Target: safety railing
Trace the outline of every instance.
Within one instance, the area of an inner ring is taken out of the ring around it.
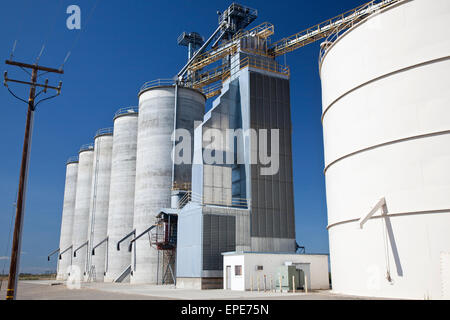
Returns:
[[[269,50],[273,56],[278,56],[287,53],[323,38],[330,36],[338,30],[342,30],[342,28],[348,28],[370,15],[386,7],[403,0],[373,0],[332,18],[304,30],[293,35],[282,39],[274,43]]]
[[[200,88],[217,81],[222,79],[223,74],[228,70],[229,70],[229,66],[227,62],[226,64],[221,65],[211,70],[209,70],[194,77],[194,81],[192,87],[195,88]]]
[[[234,35],[231,40],[225,41],[218,47],[204,53],[198,56],[189,68],[190,70],[195,71],[205,67],[206,66],[217,61],[227,55],[234,54],[237,50],[237,41],[242,38],[246,36],[256,36],[265,39],[274,33],[274,27],[272,23],[265,22],[251,29],[247,30],[241,30]]]
[[[202,205],[210,205],[221,206],[241,208],[248,208],[250,204],[250,200],[245,198],[232,197],[228,199],[211,199],[212,197],[208,198],[201,195],[192,191],[188,191],[178,202],[178,209],[182,208],[190,202]]]
[[[245,12],[246,15],[249,23],[250,22],[257,18],[258,13],[257,9],[255,9],[241,5],[236,3],[232,3],[224,12],[219,15],[218,20],[220,26],[220,23],[226,21],[229,15],[236,11],[239,12]]]
[[[266,39],[270,36],[274,34],[274,25],[268,22],[265,22],[261,24],[252,29],[249,30],[248,34],[253,36],[253,35],[261,38]]]
[[[110,128],[104,128],[97,130],[96,135],[95,133],[95,137],[101,136],[104,135],[112,135],[113,133],[113,127],[108,127]]]
[[[248,66],[254,68],[266,71],[280,74],[288,76],[290,76],[290,70],[288,66],[285,66],[277,63],[276,61],[272,60],[266,60],[248,56],[240,61],[240,69],[242,69]]]
[[[302,41],[306,41],[309,39],[314,40],[318,40],[312,38],[316,35],[323,38],[328,35],[323,35],[323,31],[332,29],[341,23],[346,19],[353,19],[355,15],[359,15],[364,8],[370,5],[373,5],[374,2],[380,0],[375,0],[359,6],[355,8],[320,23],[295,34],[289,37],[284,38],[274,43],[271,48],[272,52],[276,55],[280,55],[294,50],[299,47],[303,45]]]
[[[202,88],[202,91],[206,98],[210,98],[215,96],[221,93],[222,86],[222,82],[219,82],[212,85],[205,87]]]
[[[215,62],[219,60],[228,55],[234,54],[237,50],[237,43],[230,43],[220,47],[219,49],[215,50],[209,51],[198,56],[189,68],[190,70],[195,71],[203,68],[210,64]]]
[[[79,161],[79,157],[77,156],[72,156],[68,158],[66,162],[66,164],[73,163],[75,163]]]
[[[280,64],[273,60],[266,60],[255,57],[248,56],[240,61],[239,69],[232,68],[233,72],[230,68],[222,71],[221,78],[221,82],[214,83],[211,85],[201,87],[202,91],[206,98],[210,98],[220,94],[224,82],[233,75],[242,69],[249,66],[250,67],[283,75],[290,77],[290,71],[289,67]],[[216,79],[217,82],[220,79]]]
[[[166,229],[165,231],[162,227],[160,228],[156,228],[156,231],[150,236],[151,240],[151,243],[156,245],[166,243],[172,243],[176,244],[176,238],[178,238],[174,235],[172,235],[170,240],[166,239],[168,238],[166,235]]]
[[[184,207],[187,203],[191,201],[191,191],[188,191],[178,202],[178,207],[176,208],[180,209]]]
[[[139,108],[137,106],[134,106],[130,107],[125,107],[121,108],[115,112],[114,117],[115,118],[122,115],[127,114],[134,114],[139,112]]]
[[[233,36],[232,41],[236,41],[246,36],[256,36],[260,38],[266,39],[270,36],[274,34],[274,25],[268,22],[264,22],[259,25],[251,29],[247,30],[241,30]]]
[[[94,148],[94,147],[93,143],[89,143],[91,144],[85,144],[81,146],[79,152],[87,151],[95,149]]]
[[[320,45],[319,61],[319,65],[320,65],[324,56],[331,44],[339,38],[343,31],[353,27],[354,24],[360,22],[366,15],[365,11],[373,6],[376,0],[364,4],[335,18],[340,18],[340,21],[337,21],[331,31],[327,36],[324,42]],[[345,22],[345,16],[349,14],[350,15]],[[386,2],[390,2],[393,0],[389,0]],[[333,24],[330,25],[333,26]]]
[[[247,46],[245,47],[241,46],[241,51],[245,53],[252,54],[259,56],[265,56],[265,57],[273,59],[273,56],[269,54],[267,46],[262,48],[252,48]]]
[[[207,199],[203,198],[203,205],[212,205],[219,206],[234,207],[243,209],[244,208],[248,208],[249,203],[249,199],[237,198],[231,197],[233,198],[227,199]]]
[[[153,232],[150,233],[151,244],[155,246],[158,250],[169,250],[175,248],[177,243],[177,232],[176,223],[165,223],[159,222]]]
[[[174,79],[154,79],[156,80],[149,81],[145,83],[144,84],[141,88],[140,91],[141,92],[151,88],[162,86],[171,86],[175,85],[175,83]]]
[[[364,4],[337,17],[341,18],[341,21],[336,22],[331,32],[327,35],[326,39],[322,44],[320,48],[319,59],[319,66],[321,65],[324,57],[333,43],[339,39],[344,32],[351,28],[369,15],[395,3],[401,0],[373,0],[369,2]]]

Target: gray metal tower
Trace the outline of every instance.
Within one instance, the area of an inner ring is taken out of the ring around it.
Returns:
[[[256,10],[233,4],[219,16],[219,34],[209,51],[198,50],[184,71],[180,72],[186,85],[203,89],[207,97],[218,96],[213,102],[212,109],[205,115],[202,123],[195,128],[194,139],[194,162],[192,170],[192,189],[190,195],[179,203],[177,246],[177,287],[221,288],[223,276],[222,253],[231,251],[296,252],[292,163],[289,69],[277,63],[274,58],[267,54],[267,39],[273,32],[273,25],[265,24],[250,30],[242,30],[257,17]],[[276,166],[274,172],[266,173],[271,165],[264,156],[270,156]],[[216,160],[212,163],[205,162],[205,154],[213,155]],[[211,136],[218,133],[221,138]],[[233,136],[228,136],[231,129]]]

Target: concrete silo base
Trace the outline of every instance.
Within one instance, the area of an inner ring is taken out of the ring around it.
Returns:
[[[214,278],[177,278],[176,288],[179,289],[196,289],[200,290],[207,289],[222,289],[223,287],[223,278],[221,277],[216,277]]]

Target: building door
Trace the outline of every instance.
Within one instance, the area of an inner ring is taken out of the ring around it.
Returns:
[[[231,289],[231,266],[226,266],[226,289],[229,290]]]

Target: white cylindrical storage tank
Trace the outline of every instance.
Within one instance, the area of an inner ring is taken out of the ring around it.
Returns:
[[[131,265],[131,254],[128,250],[128,248],[131,237],[121,243],[119,252],[116,248],[119,241],[133,230],[134,196],[136,169],[136,149],[137,143],[138,111],[138,107],[122,108],[115,114],[114,121],[114,132],[113,141],[109,207],[108,220],[108,267],[105,277],[105,282],[111,282],[118,278]]]
[[[144,86],[139,95],[139,117],[137,147],[136,178],[135,192],[134,227],[137,236],[155,223],[156,216],[161,208],[171,208],[171,192],[173,180],[180,184],[189,183],[191,176],[191,164],[176,166],[173,179],[172,176],[173,172],[172,149],[173,143],[171,138],[174,127],[174,120],[176,116],[176,127],[187,129],[193,137],[194,122],[202,120],[205,106],[205,96],[197,90],[169,85],[160,85],[155,86]],[[149,236],[145,235],[136,241],[133,254],[131,282],[138,283],[156,283],[161,280],[162,260],[159,264],[160,268],[158,271],[158,257],[157,250],[149,245]],[[176,91],[178,97],[175,104]]]
[[[94,140],[94,153],[92,174],[91,201],[89,215],[89,227],[88,231],[89,249],[88,273],[85,278],[93,281],[103,281],[105,271],[108,263],[107,250],[107,227],[108,221],[109,199],[113,136],[113,128],[105,128],[97,131]]]
[[[323,122],[325,157],[325,168],[332,285],[335,292],[348,294],[385,297],[428,299],[450,298],[450,284],[447,279],[450,272],[450,115],[450,0],[414,0],[400,2],[373,15],[341,35],[327,50],[322,61],[320,70],[323,94]],[[369,216],[376,204],[382,204]]]
[[[57,280],[66,280],[70,271],[69,269],[72,264],[72,260],[73,250],[69,250],[72,245],[72,236],[75,206],[78,169],[78,157],[73,157],[68,159],[66,166],[66,173],[64,195],[62,217],[60,235],[60,256],[58,263]]]
[[[86,243],[88,239],[88,232],[89,214],[91,193],[93,158],[94,155],[92,143],[81,147],[79,154],[78,170],[76,191],[75,208],[72,233],[72,238],[74,254],[70,276],[72,280],[79,280],[81,281],[86,270],[86,261],[88,250]]]

